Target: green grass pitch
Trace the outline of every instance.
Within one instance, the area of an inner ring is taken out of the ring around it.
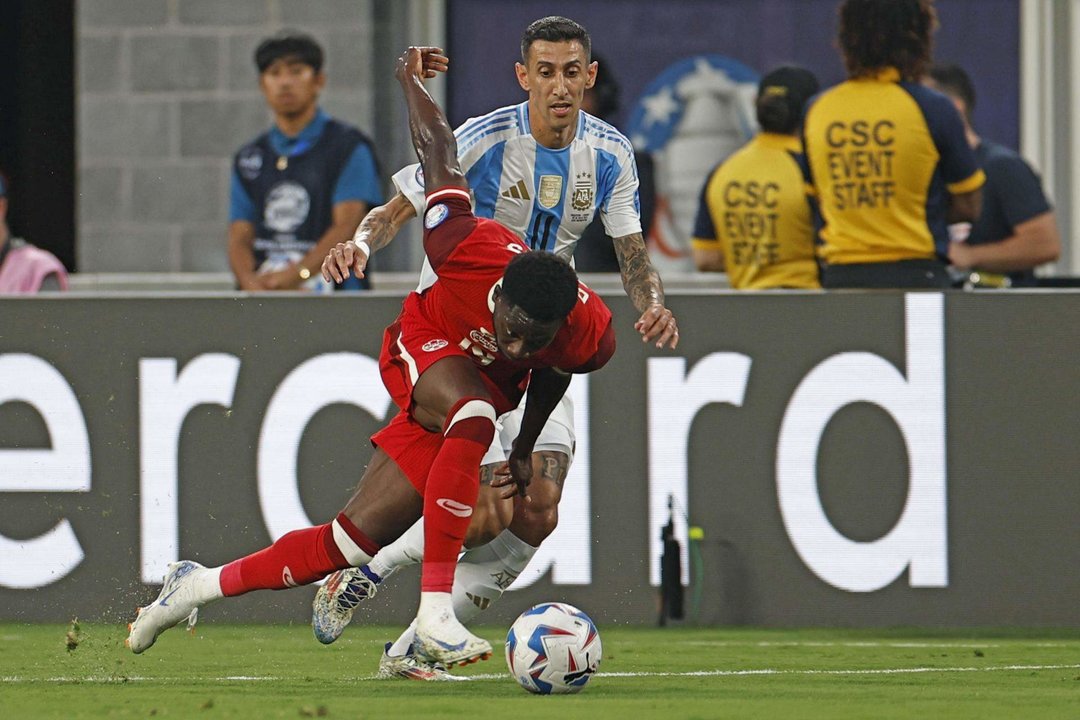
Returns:
[[[0,624],[0,706],[4,718],[412,718],[587,718],[591,720],[722,718],[950,718],[1080,718],[1080,630],[769,630],[738,628],[647,628],[599,625],[605,653],[599,672],[579,696],[529,696],[508,676],[501,653],[505,630],[485,627],[479,631],[497,647],[493,659],[458,671],[472,682],[431,683],[373,678],[382,645],[396,631],[390,628],[351,626],[338,644],[319,646],[307,626],[227,625],[209,622],[190,635],[180,629],[167,631],[149,651],[136,657],[122,646],[126,631],[120,626],[84,623],[79,626]]]

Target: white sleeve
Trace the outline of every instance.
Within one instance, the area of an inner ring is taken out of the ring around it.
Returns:
[[[426,206],[426,193],[423,181],[423,174],[420,164],[416,163],[403,168],[392,176],[392,180],[396,188],[410,203],[413,207],[417,217],[422,217]]]
[[[613,190],[607,202],[601,208],[601,219],[608,236],[614,239],[642,232],[638,200],[638,180],[633,155],[629,155],[622,165]]]

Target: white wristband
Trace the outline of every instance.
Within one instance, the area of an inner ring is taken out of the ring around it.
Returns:
[[[367,242],[363,241],[353,242],[357,248],[363,251],[366,257],[370,258],[371,254],[370,247]]]

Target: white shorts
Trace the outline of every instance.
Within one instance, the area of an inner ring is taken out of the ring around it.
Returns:
[[[554,451],[566,453],[572,463],[576,439],[574,425],[574,403],[568,391],[553,411],[535,443],[534,451]],[[517,408],[497,418],[495,435],[492,443],[482,460],[481,465],[504,462],[508,459],[514,441],[519,433],[525,405],[525,397]]]

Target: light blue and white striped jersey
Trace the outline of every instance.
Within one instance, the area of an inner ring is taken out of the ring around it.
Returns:
[[[530,132],[528,101],[467,120],[455,132],[461,166],[474,196],[476,215],[495,219],[513,231],[531,248],[550,251],[570,261],[579,238],[599,210],[607,234],[613,238],[641,232],[637,169],[630,141],[611,125],[580,110],[576,135],[568,146],[554,151],[538,144]],[[394,185],[411,203],[420,218],[426,209],[422,173],[418,164],[404,168],[393,176]],[[425,258],[420,287],[427,288],[436,278]]]

